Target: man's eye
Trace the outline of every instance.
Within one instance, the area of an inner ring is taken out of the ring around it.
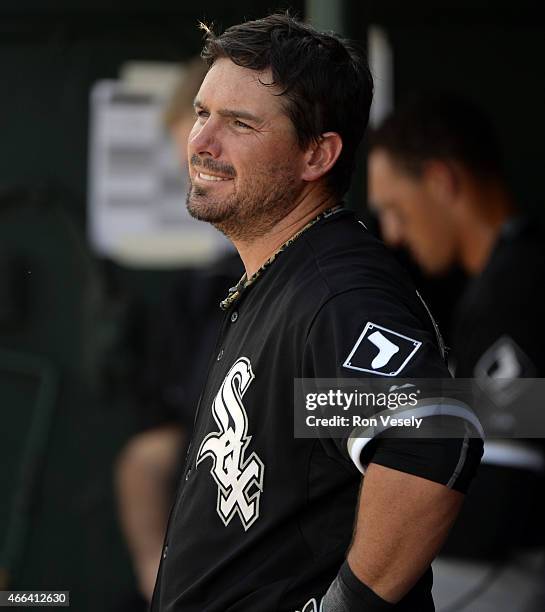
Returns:
[[[209,115],[209,113],[203,110],[195,110],[196,114],[199,119],[204,119],[208,117]]]
[[[237,120],[234,121],[236,122],[234,122],[236,126],[245,129],[252,129],[251,126],[248,125],[241,121]]]

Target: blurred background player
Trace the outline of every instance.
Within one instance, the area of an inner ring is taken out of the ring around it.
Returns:
[[[211,265],[180,270],[176,281],[166,300],[150,318],[147,333],[147,354],[141,367],[141,378],[136,384],[136,407],[139,413],[140,430],[130,439],[119,456],[116,472],[116,485],[121,526],[127,542],[140,592],[145,601],[130,603],[131,611],[139,606],[144,609],[151,598],[156,578],[168,515],[172,502],[178,474],[191,433],[195,412],[222,317],[219,303],[228,289],[238,281],[243,271],[239,256],[232,250]],[[182,175],[187,178],[187,138],[195,120],[193,100],[208,69],[199,56],[190,61],[165,111],[165,123],[175,141]]]
[[[451,366],[457,377],[475,378],[498,398],[507,393],[514,379],[522,377],[543,377],[545,373],[545,327],[543,323],[545,308],[545,252],[542,227],[520,212],[508,187],[499,145],[492,126],[486,115],[469,101],[450,94],[439,93],[415,96],[390,117],[371,135],[368,168],[369,201],[379,219],[383,240],[392,247],[406,247],[425,273],[436,277],[459,265],[469,277],[467,287],[455,307],[452,325],[448,335],[452,343]],[[446,546],[445,552],[466,559],[505,560],[518,549],[538,546],[543,540],[540,516],[543,505],[543,445],[527,440],[487,442],[480,472],[474,482],[466,504]],[[520,603],[532,601],[532,573],[528,572],[520,583],[501,580],[504,588],[522,588]],[[512,599],[502,598],[501,586],[499,591],[488,590],[497,609],[514,609]],[[478,605],[487,603],[481,596]]]

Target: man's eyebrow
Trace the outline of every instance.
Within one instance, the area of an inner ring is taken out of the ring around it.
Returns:
[[[228,109],[221,109],[217,111],[220,116],[225,117],[246,119],[257,124],[264,122],[261,118],[247,111],[242,110]],[[208,111],[207,107],[203,103],[196,98],[194,101],[194,107],[203,109],[204,111]]]
[[[257,124],[262,123],[263,120],[255,115],[247,111],[231,109],[220,109],[218,112],[219,115],[224,117],[239,118],[248,120]]]

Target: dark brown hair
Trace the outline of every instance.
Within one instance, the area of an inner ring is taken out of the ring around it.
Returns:
[[[471,101],[451,92],[415,92],[375,130],[371,132],[369,140],[369,150],[381,149],[387,152],[400,167],[413,176],[421,175],[425,162],[435,159],[445,161],[451,160],[462,164],[473,173],[484,178],[504,178],[504,169],[501,148],[492,124],[489,118],[483,110]]]

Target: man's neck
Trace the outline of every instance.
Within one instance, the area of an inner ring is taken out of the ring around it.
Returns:
[[[239,240],[232,240],[244,264],[247,278],[251,277],[279,248],[320,213],[338,204],[337,198],[328,194],[318,198],[308,194],[281,220],[265,235],[247,242]]]
[[[512,200],[507,192],[498,186],[494,185],[475,194],[476,201],[470,203],[466,210],[469,211],[462,228],[460,239],[460,257],[463,268],[471,275],[475,276],[481,273],[487,265],[499,236],[502,227],[509,217],[513,208]],[[489,203],[485,208],[482,204],[483,201]]]

